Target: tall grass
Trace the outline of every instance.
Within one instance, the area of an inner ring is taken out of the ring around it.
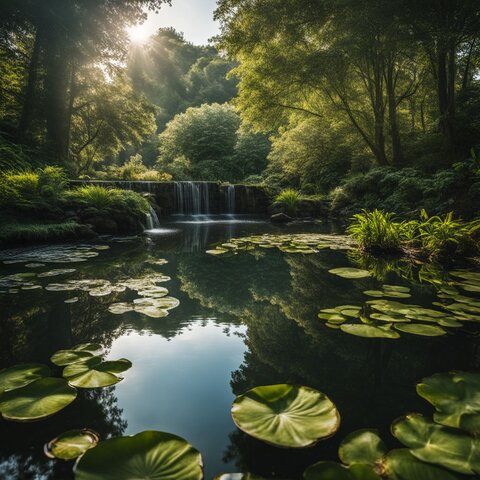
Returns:
[[[421,250],[426,256],[437,257],[448,254],[455,256],[460,254],[477,253],[479,249],[478,233],[480,232],[480,219],[469,222],[454,218],[452,212],[442,216],[430,216],[422,209],[420,220],[396,221],[393,214],[379,210],[368,211],[364,210],[362,212],[353,216],[352,223],[348,226],[347,231],[359,244],[362,249],[369,251],[392,252],[404,250],[408,247],[415,247]]]
[[[139,194],[132,191],[110,188],[101,187],[101,186],[90,185],[84,186],[65,192],[65,199],[79,203],[87,207],[91,207],[103,212],[107,211],[113,208],[125,208],[135,214],[143,214],[148,212],[150,208],[148,201]]]
[[[352,217],[352,222],[347,229],[347,233],[351,236],[366,250],[399,251],[403,243],[406,239],[406,232],[408,232],[411,226],[404,223],[395,221],[393,214],[376,209],[372,211],[363,210],[362,213],[357,214]]]
[[[295,216],[297,212],[299,204],[302,198],[300,193],[293,189],[286,189],[281,192],[275,199],[275,203],[281,203],[285,204],[286,210],[289,216]]]

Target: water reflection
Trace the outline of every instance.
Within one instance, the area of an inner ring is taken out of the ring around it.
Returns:
[[[105,279],[113,284],[125,278],[139,278],[162,274],[172,279],[162,284],[181,304],[164,318],[152,318],[133,312],[115,316],[107,310],[111,303],[133,301],[135,293],[127,291],[94,298],[84,291],[74,292],[79,302],[65,305],[64,301],[74,293],[39,290],[0,295],[0,367],[31,361],[47,363],[53,351],[87,341],[105,344],[110,358],[127,357],[134,363],[122,382],[110,389],[82,391],[78,400],[59,414],[38,424],[0,423],[0,437],[10,439],[0,445],[0,478],[72,479],[70,463],[52,461],[43,456],[42,444],[69,428],[91,427],[104,438],[149,429],[165,430],[185,437],[203,453],[207,479],[222,471],[251,471],[268,477],[300,478],[304,467],[318,459],[336,459],[337,445],[344,435],[358,428],[377,427],[387,440],[390,421],[409,411],[429,412],[429,407],[415,394],[415,382],[438,371],[480,368],[480,343],[474,324],[444,337],[430,339],[406,335],[397,340],[363,339],[329,329],[316,317],[320,309],[366,301],[362,290],[378,288],[379,282],[402,283],[412,287],[412,303],[431,305],[443,273],[436,266],[416,266],[398,259],[376,261],[338,251],[324,250],[314,255],[287,255],[277,250],[260,249],[236,255],[215,257],[203,253],[211,245],[235,237],[267,232],[330,231],[330,226],[279,227],[257,220],[253,223],[196,222],[163,224],[164,231],[138,239],[109,243],[111,248],[80,264],[69,279]],[[323,390],[337,404],[343,420],[339,434],[313,448],[302,451],[277,450],[236,431],[228,411],[234,396],[256,385],[285,382],[304,384]],[[376,277],[350,281],[328,274],[329,269],[353,264],[373,270]],[[1,265],[0,276],[28,271],[23,264]]]

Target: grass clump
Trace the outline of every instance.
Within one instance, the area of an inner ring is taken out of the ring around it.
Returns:
[[[0,242],[5,244],[22,243],[31,243],[47,241],[57,241],[78,238],[81,227],[79,224],[73,221],[50,224],[26,223],[9,223],[5,224],[0,227]]]
[[[293,189],[284,189],[281,193],[277,195],[275,199],[275,203],[280,204],[284,204],[286,209],[286,213],[291,216],[295,216],[297,212],[300,201],[301,202],[302,198],[301,194],[297,191]]]
[[[454,219],[452,211],[445,215],[438,215],[430,217],[423,209],[419,220],[397,221],[392,213],[376,210],[371,211],[363,210],[362,212],[353,216],[351,224],[347,228],[347,232],[358,242],[361,249],[372,252],[409,252],[416,251],[427,257],[432,258],[477,254],[480,249],[478,234],[480,230],[480,219],[467,222],[460,219]]]
[[[94,208],[102,212],[115,208],[123,208],[136,215],[142,215],[148,212],[150,208],[148,201],[139,194],[133,191],[102,187],[100,186],[91,185],[87,186],[82,186],[65,192],[65,197],[68,201],[72,201],[87,207]]]

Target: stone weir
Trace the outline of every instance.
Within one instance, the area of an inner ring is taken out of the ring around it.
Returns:
[[[226,185],[215,182],[189,182],[185,181],[173,182],[83,180],[71,180],[70,185],[98,185],[104,187],[126,189],[141,193],[147,193],[153,197],[157,213],[162,216],[171,215],[198,215],[221,214],[267,214],[270,201],[265,189],[259,186],[237,185]]]

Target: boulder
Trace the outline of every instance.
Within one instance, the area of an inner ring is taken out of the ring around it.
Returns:
[[[293,218],[283,213],[278,213],[271,216],[270,219],[273,223],[287,223],[292,221],[294,219]]]

